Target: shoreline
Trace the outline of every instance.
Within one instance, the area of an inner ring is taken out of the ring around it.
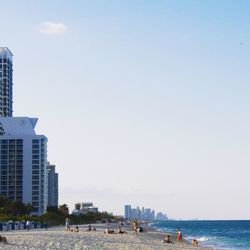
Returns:
[[[146,227],[146,228],[153,232],[156,232],[164,238],[167,236],[165,235],[170,235],[171,240],[177,245],[175,246],[180,246],[180,243],[177,242],[177,234],[172,232],[164,231],[159,228],[155,227],[151,225],[153,223],[149,223],[151,224]],[[215,248],[210,246],[203,246],[199,241],[199,245],[197,246],[193,246],[192,243],[191,239],[186,239],[184,236],[183,241],[183,243],[188,246],[192,248],[193,249],[211,249],[215,250]],[[194,237],[193,239],[195,239]],[[168,243],[167,245],[169,245]]]
[[[214,249],[212,250],[218,249],[214,246],[208,246],[204,244],[199,241],[198,246],[194,247],[192,244],[192,240],[195,239],[199,239],[199,236],[198,238],[194,237],[190,237],[192,236],[188,237],[184,237],[183,239],[183,242],[188,245],[190,245],[194,248],[203,249]],[[170,235],[172,241],[173,238],[175,243],[176,242],[177,234],[172,232],[164,231],[160,228],[154,227],[152,224],[154,223],[150,223],[150,225],[148,227],[166,236],[167,234]]]
[[[5,232],[1,232],[1,235],[6,237],[9,244],[1,244],[1,249],[30,249],[34,250],[41,249],[57,249],[63,250],[74,249],[78,250],[82,249],[93,250],[168,250],[189,249],[201,249],[208,250],[213,248],[201,247],[195,247],[185,239],[182,243],[177,243],[174,235],[170,233],[172,241],[176,244],[160,243],[165,237],[167,233],[160,232],[149,226],[145,227],[147,232],[135,234],[133,233],[131,225],[126,225],[122,226],[122,230],[127,231],[127,234],[105,234],[104,232],[107,227],[116,231],[117,231],[120,224],[116,223],[110,224],[92,224],[92,226],[96,228],[96,232],[92,231],[88,232],[87,230],[88,224],[78,225],[79,229],[79,233],[66,231],[64,226],[51,227],[48,230],[44,229],[34,229],[29,231],[23,230],[16,230]],[[71,226],[73,228],[77,225]]]

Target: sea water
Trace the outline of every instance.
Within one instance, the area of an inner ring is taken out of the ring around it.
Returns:
[[[183,238],[189,240],[190,242],[194,239],[198,240],[200,246],[207,246],[212,247],[219,250],[224,249],[235,249],[250,250],[250,221],[203,221],[199,220],[189,221],[175,221],[169,220],[167,221],[159,221],[152,224],[152,228],[153,227],[161,231],[172,233],[176,233],[178,228],[180,228],[183,234]]]

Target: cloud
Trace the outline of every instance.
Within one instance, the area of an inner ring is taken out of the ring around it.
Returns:
[[[39,32],[49,35],[61,35],[65,33],[66,32],[68,28],[65,24],[58,22],[43,22],[39,27]]]

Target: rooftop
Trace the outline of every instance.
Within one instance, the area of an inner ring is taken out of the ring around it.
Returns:
[[[0,124],[1,130],[3,134],[2,135],[12,136],[15,135],[36,135],[36,134],[34,129],[38,120],[38,118],[20,117],[0,117]]]
[[[8,57],[12,58],[13,56],[13,55],[10,50],[6,47],[0,47],[0,55],[4,57]]]

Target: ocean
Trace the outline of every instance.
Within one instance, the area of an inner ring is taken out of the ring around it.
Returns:
[[[206,246],[213,247],[219,250],[233,249],[250,250],[250,221],[203,221],[199,220],[187,221],[174,221],[170,220],[168,221],[159,221],[151,224],[151,226],[161,231],[172,233],[176,233],[178,228],[180,228],[184,237],[182,238],[192,241],[194,238],[198,240],[200,246]]]

